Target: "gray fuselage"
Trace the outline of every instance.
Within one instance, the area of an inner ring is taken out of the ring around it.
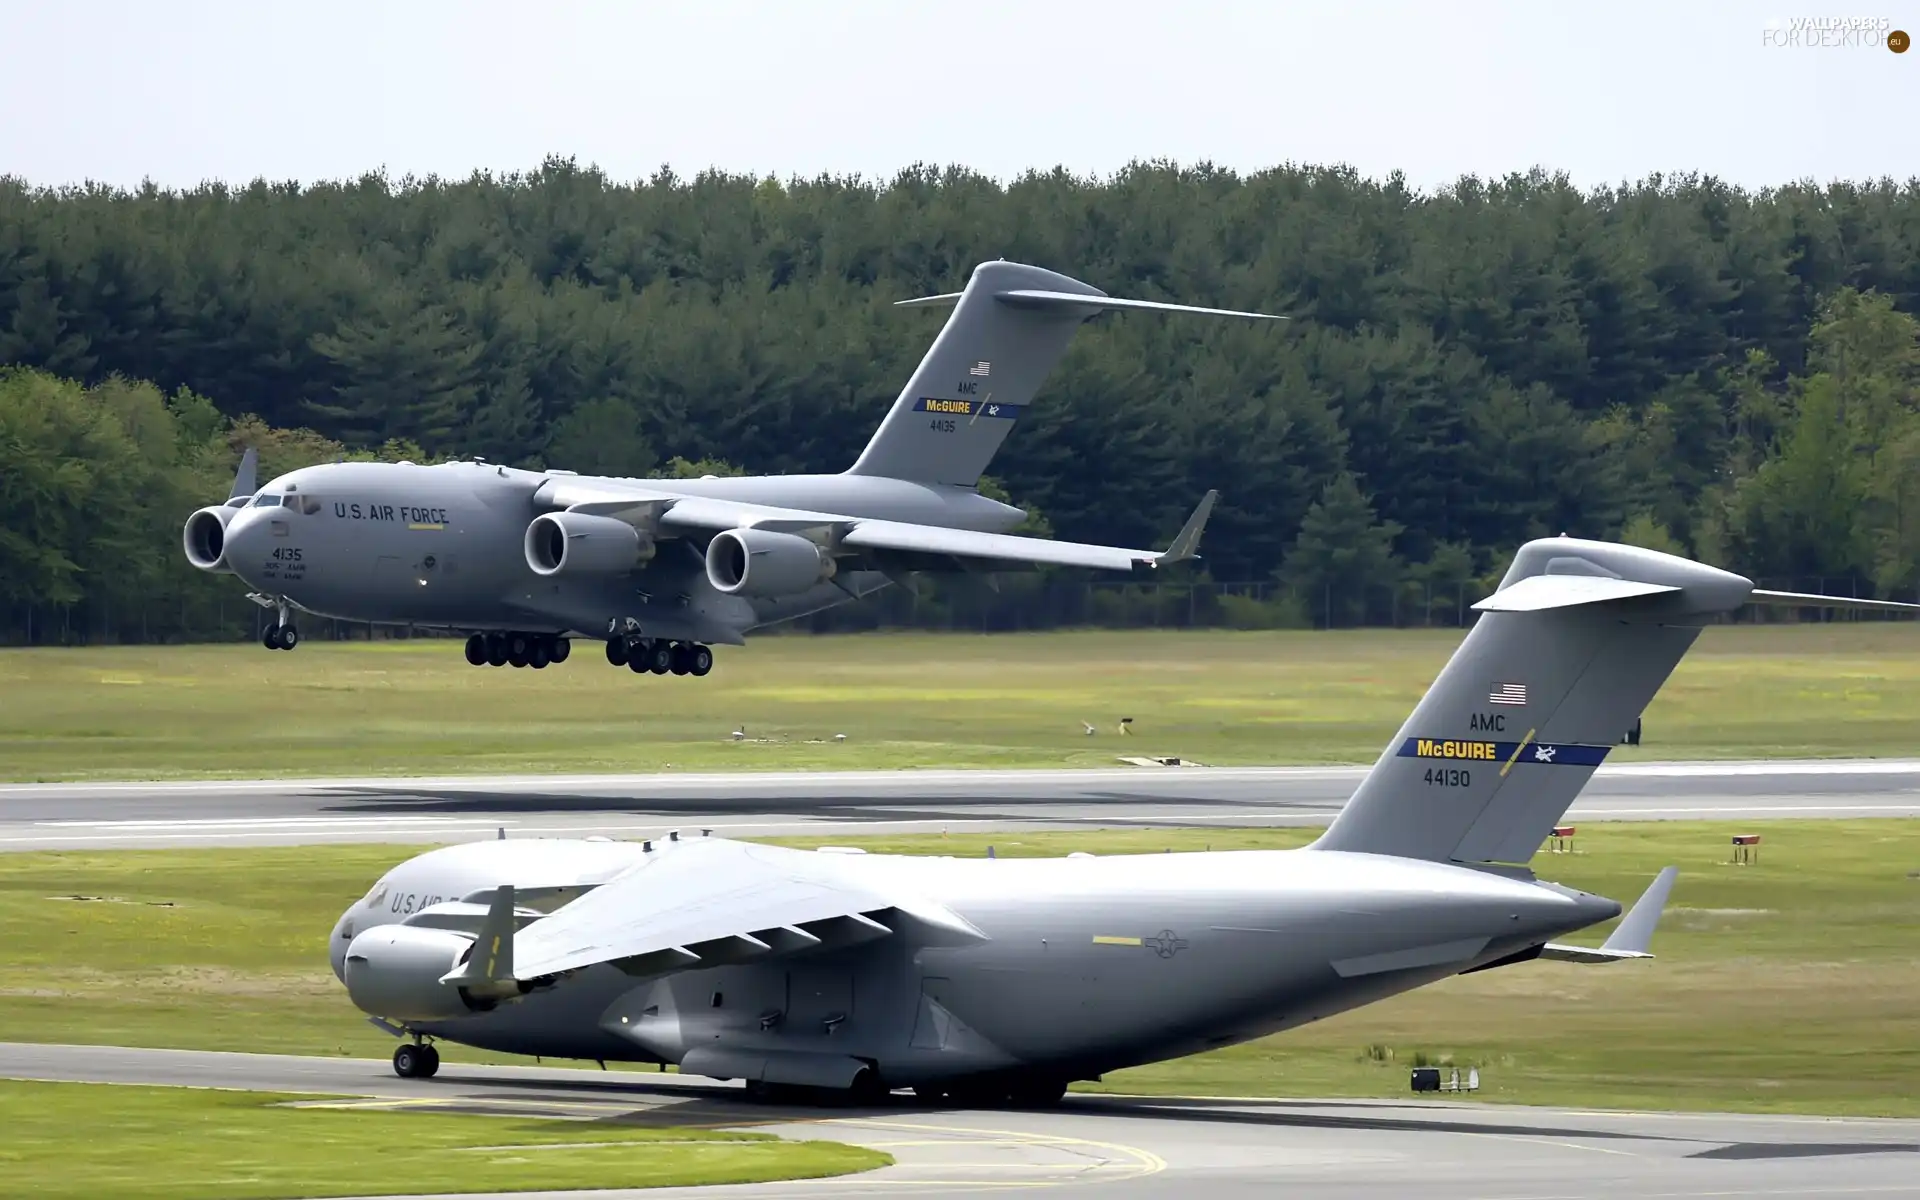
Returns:
[[[224,565],[254,590],[315,614],[357,621],[467,631],[504,630],[604,636],[616,626],[658,637],[738,644],[747,630],[839,604],[884,586],[884,576],[857,571],[791,596],[760,600],[721,594],[706,579],[699,543],[681,539],[664,542],[654,560],[626,574],[581,579],[542,577],[529,567],[523,545],[528,524],[543,511],[542,486],[573,475],[512,469],[475,462],[433,464],[342,463],[303,468],[270,481],[225,527]],[[987,532],[1003,532],[1025,515],[968,489],[852,474],[619,481],[662,491]]]
[[[996,861],[849,855],[850,872],[881,891],[904,889],[946,906],[987,936],[968,945],[941,945],[903,931],[865,945],[770,963],[695,970],[648,980],[596,965],[488,1013],[413,1026],[422,1033],[495,1050],[530,1055],[681,1063],[701,1074],[723,1074],[707,1064],[768,1056],[869,1061],[895,1087],[1016,1071],[1075,1078],[1211,1049],[1299,1026],[1505,957],[1619,914],[1615,901],[1470,868],[1363,854],[1281,851]],[[546,878],[562,842],[501,841],[433,851],[395,869],[376,891],[380,903],[344,913],[333,939],[336,973],[352,936],[432,902],[522,878]],[[646,852],[627,843],[593,844],[595,862]]]

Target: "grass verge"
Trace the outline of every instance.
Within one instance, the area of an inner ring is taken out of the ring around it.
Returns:
[[[1271,1039],[1109,1076],[1100,1090],[1254,1095],[1403,1096],[1416,1061],[1481,1067],[1484,1098],[1536,1103],[1918,1116],[1920,947],[1920,821],[1761,821],[1735,828],[1689,822],[1583,825],[1573,855],[1540,855],[1538,873],[1630,903],[1663,864],[1682,868],[1650,962],[1594,967],[1538,962],[1463,977]],[[10,932],[8,978],[0,983],[0,1039],[231,1049],[239,1028],[251,1050],[384,1056],[393,1045],[352,1010],[325,963],[325,936],[335,918],[384,868],[416,852],[409,847],[321,846],[280,849],[8,854],[0,857],[0,925]],[[1313,830],[1125,830],[903,838],[831,838],[880,852],[1022,855],[1298,846]],[[1730,866],[1727,833],[1752,829],[1765,835],[1758,865]],[[516,1061],[448,1046],[449,1056],[471,1061]]]
[[[634,675],[608,666],[590,642],[564,664],[543,671],[469,668],[456,642],[308,643],[293,654],[271,654],[254,645],[0,650],[0,780],[36,780],[617,771],[1113,766],[1118,754],[1171,754],[1221,765],[1372,761],[1459,642],[1456,631],[1212,632],[1136,631],[993,636],[905,634],[760,638],[747,648],[723,648],[715,674],[702,680]],[[1920,623],[1711,627],[1645,715],[1646,744],[1617,750],[1613,759],[1906,755],[1920,750]],[[1120,718],[1133,717],[1133,737],[1118,737]]]
[[[766,1134],[385,1111],[361,1112],[282,1106],[315,1098],[199,1089],[0,1081],[0,1174],[8,1194],[45,1198],[129,1197],[144,1200],[210,1200],[680,1186],[813,1178],[874,1169],[892,1161],[879,1151],[824,1141],[786,1141]]]

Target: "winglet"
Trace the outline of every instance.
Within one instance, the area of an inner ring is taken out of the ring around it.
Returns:
[[[1197,550],[1200,539],[1218,497],[1218,490],[1209,489],[1167,549],[1154,557],[1153,562],[1156,567],[1187,561],[1198,557]]]
[[[1677,867],[1669,865],[1663,869],[1604,943],[1602,948],[1618,952],[1647,954],[1655,928],[1662,915],[1677,874]]]
[[[249,446],[244,452],[231,489],[227,504],[232,505],[234,501],[250,499],[257,491],[257,471],[258,453],[256,448]]]
[[[478,930],[473,948],[464,963],[440,979],[443,983],[471,990],[499,984],[512,984],[514,980],[514,941],[517,924],[514,885],[508,884],[496,889],[487,913]]]
[[[1540,958],[1590,964],[1597,964],[1653,957],[1649,949],[1652,936],[1666,904],[1677,874],[1677,866],[1668,866],[1661,871],[1601,947],[1596,948],[1550,943],[1541,948]]]

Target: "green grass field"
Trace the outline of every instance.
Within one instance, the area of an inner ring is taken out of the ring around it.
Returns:
[[[787,1142],[772,1135],[592,1122],[286,1107],[315,1098],[199,1089],[0,1081],[0,1190],[8,1195],[85,1200],[106,1196],[161,1200],[208,1200],[705,1185],[821,1177],[875,1169],[892,1161],[879,1151],[824,1141]]]
[[[1729,866],[1726,827],[1695,823],[1582,825],[1577,854],[1537,858],[1540,875],[1632,902],[1661,865],[1677,863],[1682,871],[1651,962],[1598,967],[1539,962],[1467,976],[1259,1043],[1109,1076],[1102,1090],[1286,1096],[1403,1096],[1416,1057],[1481,1066],[1485,1099],[1608,1106],[1920,1115],[1920,952],[1920,821],[1749,822],[1766,836],[1758,866]],[[387,866],[417,851],[406,847],[350,846],[0,855],[0,927],[9,930],[7,978],[0,980],[0,1039],[385,1056],[393,1044],[353,1011],[325,962],[325,938],[335,918]],[[836,841],[906,852],[1015,855],[1297,846],[1311,830],[1091,831]],[[450,1061],[513,1061],[448,1046]]]
[[[457,642],[308,643],[289,655],[251,646],[0,650],[0,780],[44,780],[462,773],[1114,765],[1119,754],[1172,754],[1220,765],[1372,761],[1458,643],[1450,631],[1144,632],[989,636],[902,634],[761,638],[744,648],[722,648],[714,675],[702,680],[634,675],[608,666],[590,643],[565,664],[543,671],[469,668]],[[1920,623],[1710,628],[1647,713],[1645,745],[1617,751],[1615,759],[1907,755],[1920,752]],[[1117,736],[1120,718],[1134,717],[1134,737]]]

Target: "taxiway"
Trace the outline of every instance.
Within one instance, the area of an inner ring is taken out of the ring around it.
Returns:
[[[510,836],[645,836],[670,828],[708,827],[735,836],[865,834],[1133,825],[1196,826],[1325,825],[1364,776],[1365,768],[1131,768],[1039,771],[912,771],[481,777],[0,785],[0,850],[365,842],[429,843],[472,839],[504,828]],[[1568,814],[1568,820],[1746,820],[1774,818],[1912,817],[1920,814],[1920,759],[1613,764],[1600,769]]]
[[[921,1195],[1078,1186],[1127,1200],[1200,1195],[1235,1200],[1294,1194],[1335,1197],[1477,1197],[1486,1200],[1612,1200],[1623,1195],[1670,1198],[1752,1196],[1913,1194],[1920,1121],[1560,1110],[1450,1102],[1288,1101],[1071,1095],[1058,1109],[1039,1112],[945,1110],[907,1100],[863,1109],[781,1109],[748,1104],[737,1086],[644,1073],[468,1066],[450,1058],[435,1080],[400,1080],[380,1061],[78,1046],[0,1044],[0,1077],[227,1088],[315,1095],[315,1105],[729,1126],[871,1145],[895,1156],[895,1167],[840,1179],[708,1189],[573,1193],[582,1196],[746,1198]]]

